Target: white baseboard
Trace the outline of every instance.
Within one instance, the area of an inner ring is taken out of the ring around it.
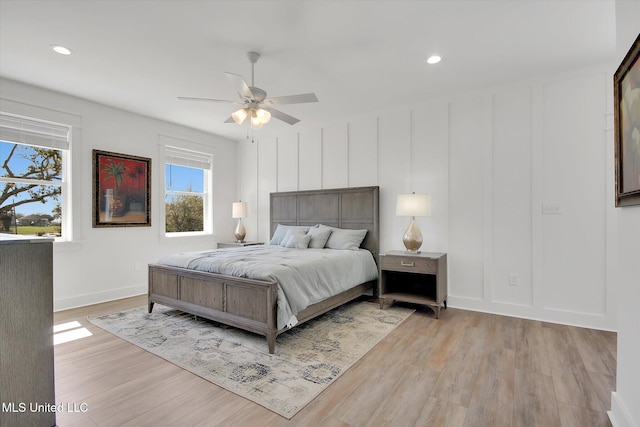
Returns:
[[[449,295],[447,300],[448,306],[463,309],[520,318],[587,328],[609,331],[615,331],[615,323],[611,316],[607,316],[599,314],[581,313],[549,309],[528,305],[522,305],[455,296]]]
[[[136,285],[122,288],[114,289],[102,292],[87,294],[66,298],[54,298],[54,312],[96,304],[115,300],[139,295],[146,294],[148,290],[148,284],[144,284],[142,285]]]
[[[633,420],[631,415],[627,409],[620,395],[616,392],[612,392],[611,397],[611,411],[607,412],[609,418],[613,427],[638,427],[638,424]]]

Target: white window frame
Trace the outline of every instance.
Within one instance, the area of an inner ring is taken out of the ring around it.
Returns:
[[[192,237],[205,236],[209,238],[214,235],[213,220],[213,167],[214,153],[212,149],[203,145],[170,136],[160,135],[159,140],[161,155],[161,180],[159,184],[162,196],[160,206],[160,233],[162,238],[171,239],[186,237]],[[166,232],[166,211],[165,204],[167,194],[200,194],[181,191],[166,192],[166,167],[168,163],[203,169],[203,213],[203,231],[177,232]],[[208,169],[204,168],[205,163],[208,164]]]
[[[7,127],[3,131],[3,140],[24,145],[41,147],[62,150],[62,170],[60,182],[40,180],[0,178],[1,182],[29,183],[48,186],[52,185],[61,187],[61,214],[62,236],[55,238],[55,242],[71,242],[79,238],[79,226],[74,226],[73,215],[74,208],[72,202],[73,198],[72,171],[73,143],[80,141],[80,117],[61,112],[20,103],[0,98],[0,111],[4,118],[10,119],[18,126],[22,121],[25,128],[10,128],[6,121]],[[49,127],[51,131],[66,129],[66,139],[63,131],[56,137],[41,136],[29,129],[29,123],[37,123],[45,128]]]

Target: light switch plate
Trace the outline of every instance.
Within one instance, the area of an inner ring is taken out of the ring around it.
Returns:
[[[542,214],[545,215],[557,215],[562,214],[562,212],[559,203],[553,202],[542,203]]]

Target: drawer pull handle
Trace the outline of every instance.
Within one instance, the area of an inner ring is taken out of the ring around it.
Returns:
[[[401,261],[401,266],[414,267],[414,262],[411,262]]]

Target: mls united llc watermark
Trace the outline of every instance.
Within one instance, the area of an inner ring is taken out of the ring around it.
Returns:
[[[33,413],[53,413],[51,412],[60,413],[64,412],[71,413],[83,413],[88,411],[88,407],[87,403],[61,403],[57,404],[45,403],[36,403],[32,402],[28,403],[22,402],[2,402],[1,407],[3,413],[24,413],[28,412]]]

